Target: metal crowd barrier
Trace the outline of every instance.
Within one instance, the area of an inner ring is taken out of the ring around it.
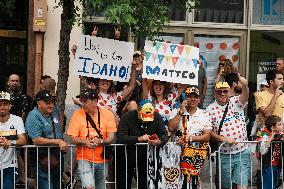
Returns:
[[[222,178],[221,175],[220,150],[225,143],[222,143],[217,153],[218,159],[215,154],[211,152],[210,145],[208,152],[208,158],[203,166],[202,171],[200,177],[200,182],[197,188],[206,189],[216,189],[215,177],[216,173],[216,161],[211,161],[213,160],[219,159],[219,178],[218,176],[219,185],[217,188],[221,189]],[[38,162],[39,158],[39,154],[38,153],[40,148],[47,148],[49,160],[47,165],[48,169],[48,177],[49,189],[51,188],[50,152],[52,148],[59,148],[52,146],[43,146],[28,145],[21,147],[25,153],[24,157],[25,167],[24,174],[25,172],[25,188],[29,189],[32,184],[28,182],[30,179],[32,173],[31,162],[29,162],[29,159],[32,154],[27,153],[32,149],[36,149],[36,158],[37,162]],[[60,153],[59,170],[61,174],[64,171],[69,171],[71,174],[71,179],[74,175],[78,181],[76,188],[83,188],[80,182],[77,172],[76,167],[73,163],[76,158],[74,154],[76,146],[74,145],[69,145],[68,153],[64,155]],[[116,166],[122,162],[117,162],[117,148],[124,147],[125,151],[126,161],[126,184],[127,182],[127,178],[129,173],[127,173],[127,165],[128,159],[126,151],[127,146],[122,144],[111,144],[114,148],[114,155],[112,160],[109,164],[110,169],[115,171],[112,172],[113,176],[112,178],[108,177],[105,182],[105,188],[110,189],[117,189],[117,171]],[[255,158],[255,152],[251,152],[250,168],[249,179],[249,184],[247,188],[257,188],[253,182],[254,177],[256,174],[257,167],[260,166],[261,174],[262,175],[262,158]],[[135,148],[136,152],[135,166],[136,166],[135,172],[136,176],[136,186],[132,186],[131,188],[138,188],[139,180],[137,179],[139,174],[137,155],[138,155],[138,147],[147,145],[147,149],[150,147],[146,144],[137,144]],[[244,141],[239,143],[246,143],[249,147],[251,149],[260,142],[254,141]],[[38,163],[36,165],[36,173],[34,173],[34,181],[38,180],[39,163]],[[3,171],[1,171],[1,188],[3,188]],[[35,188],[41,188],[38,182],[34,183]],[[282,184],[281,187],[283,187],[283,168],[281,171]],[[64,170],[63,170],[61,161],[63,157],[64,156]],[[17,160],[17,152],[14,152],[14,161]],[[281,155],[281,169],[283,166],[283,156]],[[107,166],[104,162],[104,174],[107,170]],[[16,188],[16,183],[17,181],[14,176],[14,188]],[[190,184],[187,184],[187,189],[192,188]],[[2,164],[2,159],[0,153],[0,164]],[[230,160],[230,172],[232,172],[231,167],[231,157]],[[62,176],[60,173],[59,180],[62,181]],[[230,179],[231,188],[233,188],[232,184],[232,179]],[[64,188],[60,183],[59,189]],[[260,188],[263,188],[263,181],[262,184]],[[281,154],[282,154],[282,144],[281,146]],[[271,149],[271,158],[273,154]],[[148,172],[148,165],[147,163],[147,174]],[[241,157],[240,155],[240,161],[242,161]],[[242,178],[241,180],[241,186],[242,184]],[[127,183],[125,187],[127,189]]]

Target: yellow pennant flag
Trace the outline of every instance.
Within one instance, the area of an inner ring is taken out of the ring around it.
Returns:
[[[187,55],[191,54],[190,53],[191,47],[190,46],[186,46],[185,49]]]

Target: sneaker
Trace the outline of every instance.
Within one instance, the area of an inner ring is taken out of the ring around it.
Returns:
[[[16,187],[19,188],[25,188],[25,183],[19,180],[16,184]]]
[[[76,185],[77,181],[74,177],[73,175],[72,179],[70,178],[69,182],[67,183],[64,189],[74,189]],[[69,172],[66,172],[66,175],[70,177],[71,177],[71,175]]]

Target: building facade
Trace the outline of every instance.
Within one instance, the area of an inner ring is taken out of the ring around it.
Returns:
[[[188,44],[196,46],[200,48],[200,54],[204,57],[208,81],[208,94],[204,104],[210,103],[212,99],[212,90],[217,66],[220,60],[224,58],[230,58],[239,70],[241,74],[246,76],[249,80],[249,84],[252,91],[256,90],[258,82],[263,79],[263,73],[268,69],[272,68],[277,57],[284,57],[284,0],[220,0],[216,1],[204,0],[200,0],[200,5],[198,9],[190,13],[181,10],[173,5],[169,14],[171,20],[170,27],[165,28],[160,38],[173,43]],[[47,12],[46,11],[45,30],[41,31],[36,31],[33,29],[35,20],[38,15],[39,6],[35,6],[34,1],[20,0],[21,3],[25,2],[26,9],[18,12],[25,12],[24,20],[18,28],[5,25],[2,19],[0,25],[0,67],[0,86],[3,88],[7,79],[8,74],[14,72],[20,73],[23,78],[23,89],[32,94],[38,89],[39,83],[39,78],[43,73],[57,79],[59,35],[60,29],[60,15],[62,10],[59,8],[55,9],[56,2],[52,0],[45,1],[41,0],[38,2],[46,2]],[[75,44],[79,35],[83,32],[87,34],[91,32],[94,25],[99,25],[103,32],[105,34],[112,30],[113,26],[105,22],[104,18],[95,15],[91,18],[83,19],[83,27],[76,24],[72,31],[70,43],[70,47]],[[67,104],[72,102],[71,98],[79,94],[80,86],[79,78],[73,73],[74,57],[70,55],[70,65],[67,96]],[[143,49],[144,39],[138,39],[136,45],[136,49]],[[124,30],[122,34],[123,40],[131,40],[128,31]],[[107,37],[110,35],[103,35]]]

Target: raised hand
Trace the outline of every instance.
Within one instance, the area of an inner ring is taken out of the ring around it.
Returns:
[[[98,27],[96,26],[94,26],[94,28],[92,32],[92,36],[96,36],[98,31]]]
[[[115,39],[119,39],[120,37],[121,31],[120,33],[121,27],[119,26],[115,27],[114,26],[114,31],[115,29],[114,34]]]

